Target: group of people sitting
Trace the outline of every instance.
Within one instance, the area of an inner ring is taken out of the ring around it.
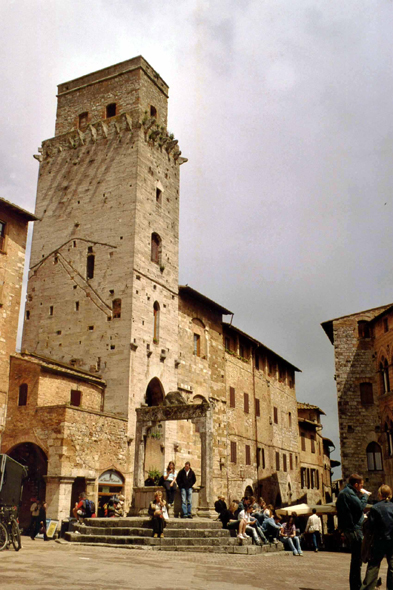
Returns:
[[[281,541],[292,551],[294,556],[302,556],[303,554],[300,543],[299,532],[297,526],[297,516],[295,512],[283,522],[281,518],[275,511],[271,504],[267,505],[262,497],[257,502],[254,496],[245,497],[240,501],[232,500],[228,509],[224,497],[220,496],[214,506],[219,515],[218,519],[222,522],[223,528],[234,531],[239,539],[251,538],[256,545],[269,544],[275,544]],[[313,510],[313,515],[308,520],[305,532],[311,532],[315,541],[315,548],[317,552],[320,539],[320,534],[322,529],[320,520]]]

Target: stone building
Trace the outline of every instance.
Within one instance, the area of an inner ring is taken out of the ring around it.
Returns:
[[[326,415],[319,407],[311,404],[298,402],[297,406],[298,410],[298,416],[300,443],[300,468],[301,492],[303,501],[311,505],[332,502],[330,448],[334,448],[333,443],[328,439],[322,436],[322,432],[321,415]]]
[[[380,307],[337,318],[323,323],[322,326],[334,347],[335,361],[335,377],[337,389],[342,467],[344,481],[354,472],[362,473],[367,486],[376,498],[376,492],[381,483],[393,484],[393,397],[391,392],[393,340],[393,304]]]
[[[150,470],[162,471],[170,459],[180,466],[189,459],[197,474],[199,514],[210,515],[216,493],[233,499],[251,489],[277,504],[295,502],[300,493],[299,446],[295,384],[295,366],[232,325],[232,312],[188,286],[178,286],[179,168],[184,162],[176,139],[167,132],[168,86],[141,56],[60,85],[55,136],[43,142],[37,159],[40,163],[34,231],[23,337],[23,354],[12,356],[9,411],[2,451],[38,465],[32,487],[46,486],[49,515],[61,518],[68,516],[77,491],[84,487],[100,501],[115,491],[123,491],[128,499],[143,497],[143,482]]]
[[[34,215],[9,202],[4,199],[0,199],[0,443],[4,429],[9,379],[9,355],[15,352],[17,335],[24,265],[28,222],[37,219]]]

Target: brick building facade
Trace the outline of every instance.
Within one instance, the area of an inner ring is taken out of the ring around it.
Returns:
[[[322,326],[334,346],[335,362],[335,377],[337,389],[342,466],[343,479],[347,479],[351,473],[356,472],[363,474],[368,489],[373,492],[375,499],[377,489],[383,483],[393,486],[393,397],[391,392],[393,340],[393,305],[387,305],[324,322]]]
[[[2,433],[4,429],[9,381],[9,364],[10,354],[15,352],[17,336],[24,267],[28,222],[36,219],[34,215],[3,199],[0,199],[0,443],[2,437]]]
[[[210,506],[218,492],[230,498],[242,496],[249,487],[275,504],[294,502],[300,495],[299,446],[295,384],[296,367],[226,321],[231,312],[188,286],[178,286],[179,168],[184,162],[176,139],[166,131],[168,86],[141,56],[59,86],[55,137],[44,142],[37,158],[40,164],[34,232],[23,338],[23,354],[12,359],[10,410],[2,449],[17,458],[40,462],[51,516],[67,516],[77,489],[84,486],[99,498],[117,488],[131,498],[134,466],[143,442],[145,476],[150,469],[162,471],[170,459],[180,465],[190,459],[200,483],[203,460],[201,422],[188,420],[153,422],[144,432],[144,441],[136,441],[136,409],[171,404],[174,396],[188,404],[210,404],[212,447],[208,477],[212,492]],[[28,386],[27,403],[20,405],[20,387]]]

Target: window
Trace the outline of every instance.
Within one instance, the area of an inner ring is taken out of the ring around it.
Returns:
[[[305,488],[306,486],[306,468],[301,468],[301,488]]]
[[[197,318],[192,319],[193,339],[193,353],[194,355],[205,359],[206,357],[207,350],[205,332],[205,326],[203,322]]]
[[[121,303],[122,303],[121,299],[117,298],[119,299],[114,299],[112,302],[112,312],[113,318],[121,318]]]
[[[387,440],[388,452],[389,456],[393,456],[393,434],[392,423],[390,423],[390,427],[387,422],[385,425],[386,438]]]
[[[249,413],[249,395],[248,393],[244,393],[244,411],[245,413]]]
[[[200,335],[194,333],[193,338],[193,346],[194,344],[193,353],[194,355],[200,357],[201,355],[200,339]]]
[[[255,415],[258,417],[260,417],[260,400],[256,398],[255,401]]]
[[[389,367],[388,362],[386,359],[382,358],[379,368],[380,369],[381,381],[381,388],[382,394],[386,393],[390,391],[389,371]]]
[[[28,385],[25,383],[19,386],[18,406],[26,406],[27,404]]]
[[[310,472],[311,478],[311,488],[314,488],[315,486],[315,470],[313,469],[311,469],[311,474]]]
[[[301,433],[301,449],[302,451],[306,451],[306,443],[305,434],[303,433]]]
[[[79,301],[76,301],[75,304],[75,311],[79,311]]]
[[[230,388],[230,406],[231,408],[235,408],[236,407],[235,392],[235,388],[231,387]]]
[[[274,407],[274,423],[277,424],[278,424],[278,408],[276,407]]]
[[[73,406],[79,407],[81,404],[81,391],[77,390],[71,390],[70,403]]]
[[[259,357],[258,353],[255,353],[255,367],[258,371],[259,369]]]
[[[384,318],[383,321],[383,325],[384,331],[385,333],[389,331],[389,327],[388,318]]]
[[[0,221],[0,251],[4,252],[5,250],[5,246],[6,228],[6,223],[2,221]]]
[[[156,233],[151,234],[151,261],[157,264],[160,264],[161,258],[161,240],[160,236]]]
[[[371,405],[374,403],[373,396],[373,388],[372,383],[364,382],[365,383],[360,383],[360,394],[361,404],[364,405]]]
[[[276,471],[280,471],[280,456],[279,452],[277,452],[275,453],[276,463]]]
[[[49,315],[52,316],[53,316],[54,311],[54,307],[52,306],[50,306],[49,311]]]
[[[242,356],[240,357],[245,358],[245,349],[243,344],[240,344],[239,347],[239,356]]]
[[[293,427],[292,426],[292,416],[290,411],[288,414],[288,420],[289,428]]]
[[[153,316],[154,320],[153,335],[153,341],[154,343],[158,343],[159,339],[159,323],[160,307],[158,302],[156,301],[153,306]]]
[[[315,437],[313,436],[311,436],[311,452],[314,453],[316,452],[315,441]]]
[[[79,115],[79,129],[85,129],[88,123],[88,112],[84,112],[80,114]]]
[[[308,467],[306,470],[306,480],[307,488],[310,489],[310,470]]]
[[[251,449],[250,445],[245,445],[245,449],[246,465],[251,465]]]
[[[371,334],[369,323],[363,320],[358,322],[358,334],[359,338],[363,339],[366,338],[370,338]]]
[[[224,343],[225,349],[230,351],[231,349],[231,342],[229,337],[225,337],[225,345]]]
[[[375,442],[371,442],[367,447],[366,451],[367,455],[367,463],[369,471],[382,471],[382,458],[381,447]]]
[[[162,190],[161,190],[158,188],[156,188],[156,201],[158,204],[162,204]]]
[[[257,465],[258,470],[262,465],[262,448],[258,447],[256,457]]]
[[[152,104],[150,107],[150,116],[156,118],[157,118],[157,110]]]
[[[237,447],[236,442],[232,441],[231,442],[230,448],[231,456],[231,462],[235,464],[236,464],[237,460]]]
[[[293,470],[293,457],[292,453],[290,453],[289,458],[289,464],[290,470]]]
[[[26,320],[29,320],[30,318],[30,311],[28,310],[26,310]]]
[[[94,277],[95,257],[95,255],[91,253],[88,253],[87,259],[87,263],[86,274],[87,279],[93,279]]]
[[[315,479],[316,487],[318,490],[320,486],[319,485],[319,474],[318,470],[315,470]]]
[[[283,454],[283,471],[286,472],[287,472],[287,455],[285,454]]]
[[[265,469],[265,464],[266,466],[265,459],[265,451],[262,447],[262,468]]]
[[[106,110],[106,118],[110,118],[116,116],[116,103],[111,103],[107,105]]]

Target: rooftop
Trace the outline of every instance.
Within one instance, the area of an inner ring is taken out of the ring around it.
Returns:
[[[8,209],[12,210],[13,212],[18,214],[22,217],[27,221],[33,221],[38,219],[35,215],[20,207],[2,198],[0,198],[0,207],[1,205]]]
[[[26,352],[12,354],[11,357],[24,360],[39,365],[49,371],[67,375],[82,380],[87,381],[100,386],[105,387],[106,383],[100,376],[83,370],[78,369],[70,365],[59,362],[53,359]]]
[[[334,344],[333,323],[336,321],[358,316],[362,316],[364,314],[369,314],[372,316],[367,320],[371,321],[386,311],[393,306],[393,304],[391,303],[389,304],[350,314],[335,318],[321,323],[321,325],[328,337],[332,344]]]
[[[298,411],[300,409],[310,410],[314,410],[318,411],[321,415],[326,415],[324,411],[322,409],[315,405],[303,402],[297,402]]]

